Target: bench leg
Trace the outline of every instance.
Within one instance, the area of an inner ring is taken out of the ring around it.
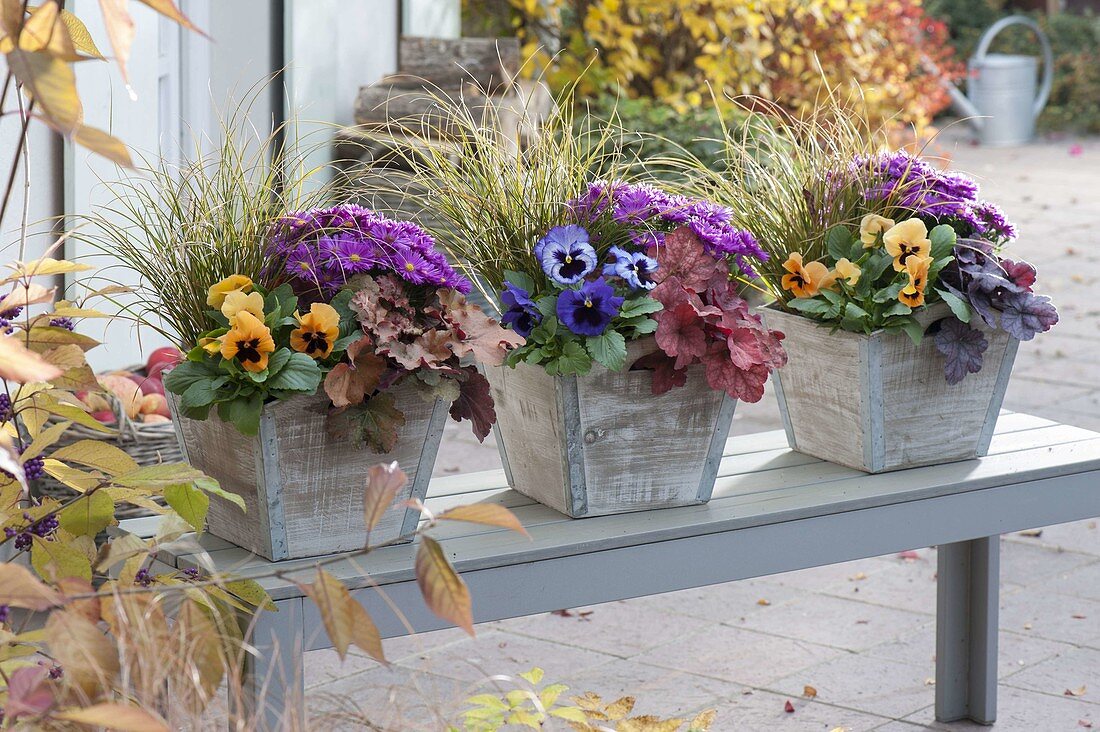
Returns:
[[[993,536],[938,547],[938,572],[935,717],[940,723],[968,719],[981,724],[993,724],[996,718],[1000,536]]]
[[[276,732],[305,729],[304,681],[303,676],[303,599],[275,601],[278,612],[261,612],[254,618],[248,616],[242,617],[242,627],[247,633],[246,641],[255,648],[256,653],[246,653],[241,670],[241,690],[239,703],[231,689],[229,730],[254,729],[260,732]]]

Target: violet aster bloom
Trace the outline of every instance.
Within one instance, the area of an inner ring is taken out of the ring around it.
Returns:
[[[319,253],[312,245],[303,242],[296,245],[287,258],[286,265],[286,271],[292,277],[312,283],[316,282],[318,270],[322,268],[319,261]]]
[[[501,294],[501,304],[506,308],[501,317],[501,322],[526,339],[531,332],[541,321],[541,313],[537,308],[528,291],[505,280],[505,288]]]
[[[399,246],[387,257],[390,266],[400,277],[413,284],[425,284],[436,283],[442,279],[442,273],[437,265],[431,262],[420,253],[407,247]]]
[[[535,252],[546,275],[558,284],[571,285],[580,281],[597,267],[597,254],[589,242],[589,234],[584,228],[574,225],[553,227],[536,245]]]
[[[1007,240],[1015,238],[1017,234],[1015,226],[1005,218],[1003,211],[997,205],[987,202],[982,202],[973,208],[975,215],[982,225],[982,233],[989,235],[991,234],[1000,239]]]
[[[322,257],[322,263],[327,268],[350,274],[368,271],[378,263],[377,252],[374,245],[357,233],[350,232],[320,238],[318,242]]]
[[[556,309],[559,320],[575,334],[588,336],[598,336],[604,333],[613,318],[618,314],[624,298],[614,295],[614,289],[601,277],[593,281],[584,283],[579,290],[565,290],[559,294]]]
[[[651,290],[656,284],[652,279],[653,274],[657,269],[658,265],[656,260],[640,252],[629,252],[619,247],[612,247],[609,253],[615,259],[604,266],[603,276],[614,276],[622,278],[632,289],[638,289]]]

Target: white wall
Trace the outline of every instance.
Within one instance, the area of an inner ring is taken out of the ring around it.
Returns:
[[[459,38],[461,34],[461,0],[403,0],[402,19],[402,35],[438,38]]]

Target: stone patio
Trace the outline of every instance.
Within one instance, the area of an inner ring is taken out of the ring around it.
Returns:
[[[457,631],[443,631],[387,642],[387,655],[395,662],[388,670],[355,653],[342,665],[331,650],[306,654],[307,702],[317,721],[311,729],[441,730],[467,696],[492,687],[513,688],[509,680],[485,681],[493,675],[511,676],[539,665],[549,681],[567,684],[573,692],[594,691],[609,701],[625,694],[638,697],[635,713],[686,716],[708,707],[719,710],[714,730],[980,730],[972,724],[939,725],[932,720],[936,549],[929,549],[713,587],[483,625],[474,640]],[[964,131],[954,127],[938,139],[935,151],[980,179],[985,196],[1001,204],[1023,231],[1014,251],[1039,267],[1041,290],[1054,298],[1064,321],[1052,332],[1021,346],[1005,407],[1100,431],[1100,303],[1094,299],[1100,267],[1100,140],[1058,139],[1007,151],[969,146]],[[1100,529],[1095,521],[1049,527],[1033,534],[1004,536],[1002,545],[999,731],[1027,732],[1100,728]],[[492,440],[480,446],[465,427],[449,427],[435,470],[440,475],[499,466]],[[778,412],[771,394],[758,405],[739,405],[733,428],[739,434],[779,427]],[[344,710],[343,721],[323,714]],[[803,694],[807,685],[817,691],[813,699]]]

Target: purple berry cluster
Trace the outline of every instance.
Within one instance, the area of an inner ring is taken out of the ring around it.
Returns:
[[[135,573],[134,580],[135,583],[143,587],[147,587],[152,584],[154,578],[147,568],[142,568]]]
[[[352,204],[345,204],[330,208],[315,209],[284,216],[274,226],[269,243],[269,251],[275,260],[283,264],[297,291],[318,293],[329,298],[355,274],[393,272],[410,284],[455,289],[465,294],[471,290],[470,282],[454,270],[443,254],[436,249],[434,239],[420,227],[411,222],[388,219],[369,209]]]
[[[0,312],[0,333],[7,335],[14,333],[15,328],[11,321],[18,317],[22,313],[23,309],[20,305],[19,306]]]
[[[709,254],[717,258],[732,257],[740,269],[751,278],[757,276],[750,260],[765,261],[769,258],[751,233],[734,226],[730,208],[708,201],[670,194],[654,186],[616,181],[590,183],[585,193],[567,204],[577,224],[588,227],[602,217],[608,217],[615,223],[632,227],[631,238],[634,245],[643,249],[662,244],[666,232],[683,225],[689,226],[700,239]]]
[[[6,624],[10,617],[10,606],[6,604],[0,604],[0,625]]]
[[[10,422],[14,415],[12,408],[12,403],[10,397],[7,393],[0,393],[0,423]]]
[[[898,205],[937,222],[962,224],[969,230],[961,233],[971,236],[978,236],[996,242],[1016,238],[1016,227],[1007,220],[1000,208],[989,202],[979,200],[977,183],[965,175],[955,172],[938,170],[927,162],[904,151],[897,151],[868,158],[858,158],[852,166],[854,174],[870,182],[862,193],[867,201],[882,201],[892,199]]]
[[[72,318],[64,317],[51,319],[48,324],[52,327],[59,327],[71,331],[75,331],[75,322]]]
[[[50,513],[34,522],[29,513],[23,512],[23,519],[29,524],[21,529],[10,527],[5,528],[5,536],[10,539],[14,538],[14,546],[17,551],[27,550],[32,545],[34,536],[45,538],[51,536],[59,526],[59,521],[56,514]]]

